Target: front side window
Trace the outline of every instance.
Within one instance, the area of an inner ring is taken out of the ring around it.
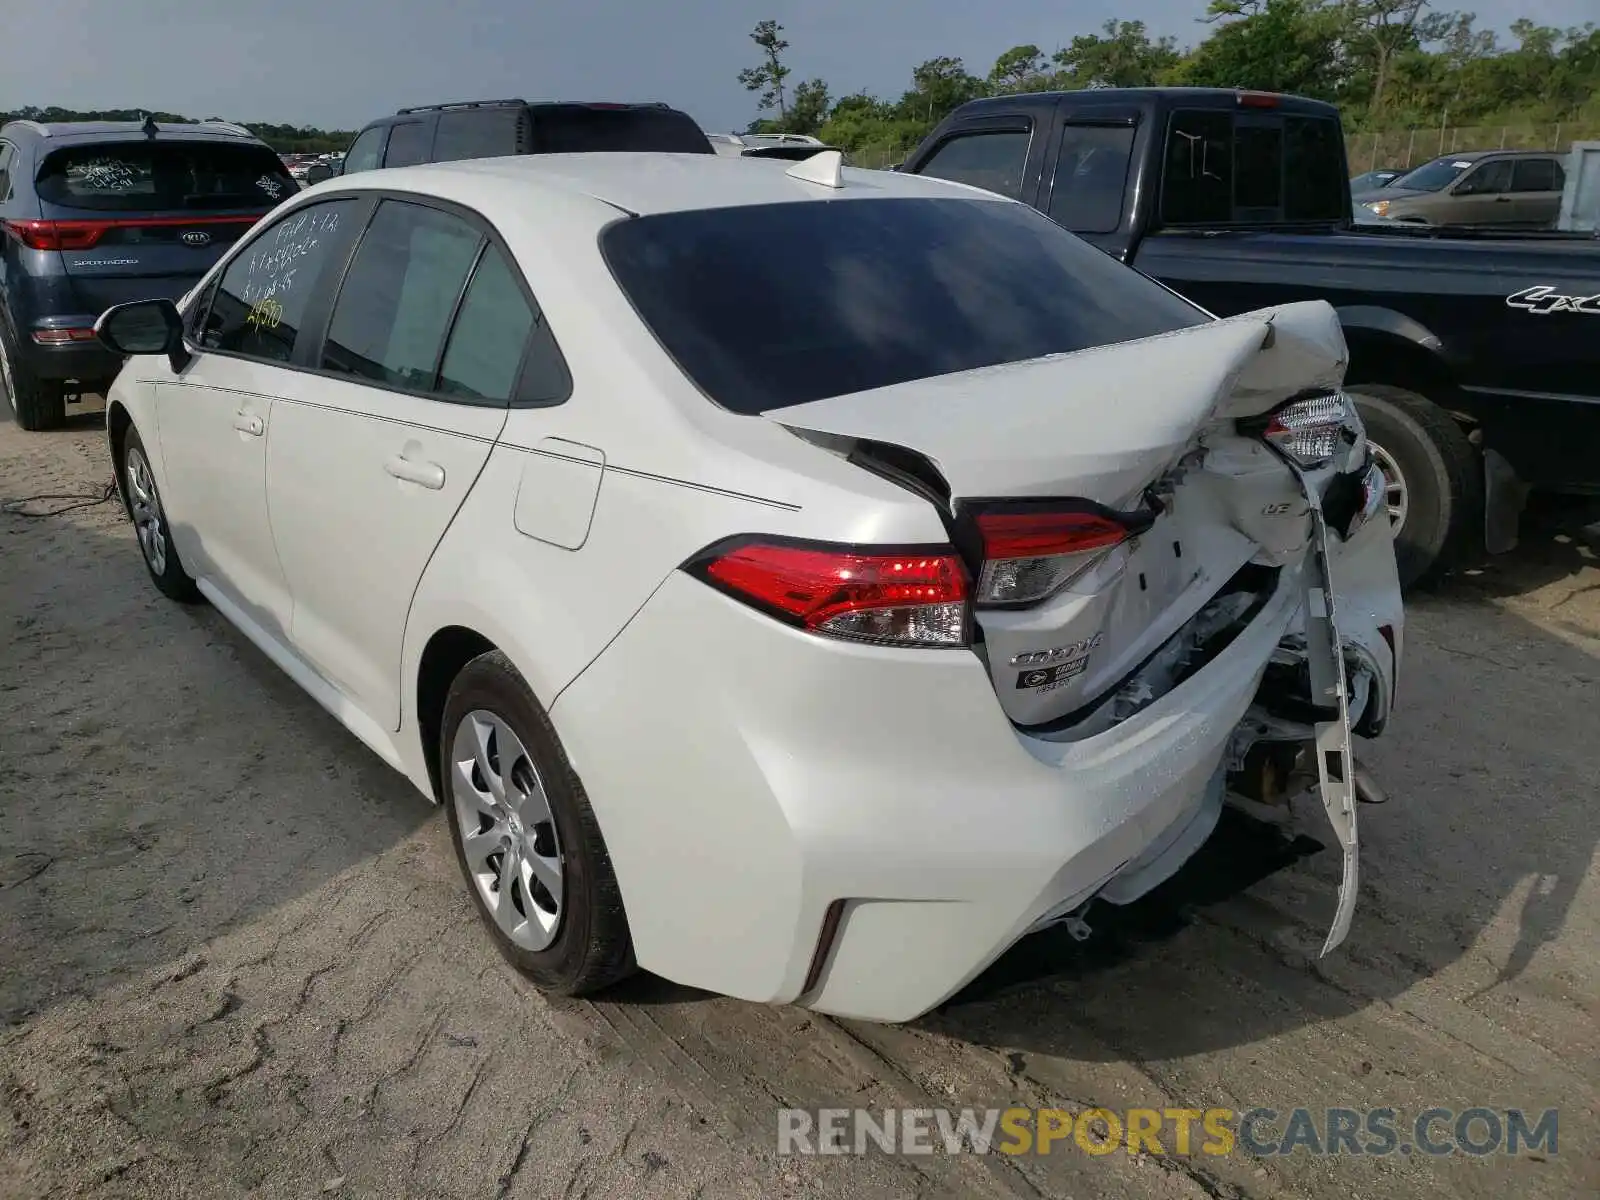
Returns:
[[[111,212],[245,208],[269,208],[299,190],[280,159],[267,146],[213,141],[140,141],[134,142],[99,142],[65,148],[48,155],[38,173],[37,187],[41,199],[50,204],[79,209]]]
[[[228,265],[214,289],[196,338],[202,348],[280,363],[290,362],[311,296],[329,286],[349,247],[356,202],[352,199],[337,199],[305,206],[285,216],[249,242],[248,246]]]
[[[967,184],[1014,199],[1021,199],[1024,172],[1031,135],[1028,130],[1006,130],[957,135],[941,144],[918,170],[918,174]]]
[[[441,351],[451,320],[485,240],[481,233],[462,218],[419,205],[384,199],[362,237],[333,308],[321,364],[323,369],[348,374],[390,387],[421,392],[434,391]]]
[[[375,169],[381,166],[388,126],[377,126],[363,132],[350,147],[344,160],[342,174],[348,174]]]
[[[1134,132],[1133,126],[1102,126],[1068,125],[1064,129],[1048,207],[1048,215],[1068,230],[1085,233],[1108,233],[1114,231],[1120,223]]]
[[[1130,340],[1203,323],[1210,319],[1196,307],[1069,233],[1029,207],[982,198],[895,199],[804,202],[666,213],[616,221],[601,234],[601,248],[615,279],[649,329],[688,377],[716,404],[749,415],[919,379]]]
[[[1511,160],[1502,159],[1482,164],[1465,176],[1454,190],[1454,195],[1484,195],[1504,193],[1510,189],[1513,165]]]

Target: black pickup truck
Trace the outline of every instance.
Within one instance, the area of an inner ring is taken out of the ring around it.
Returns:
[[[1600,495],[1600,240],[1580,234],[1519,234],[1354,221],[1342,129],[1334,106],[1301,98],[1248,91],[1156,88],[1025,94],[972,101],[945,119],[899,169],[978,185],[1028,203],[1081,237],[1221,317],[1296,299],[1324,298],[1339,310],[1350,354],[1346,388],[1357,400],[1389,488],[1402,581],[1409,585],[1436,575],[1475,551],[1511,549],[1528,489]]]

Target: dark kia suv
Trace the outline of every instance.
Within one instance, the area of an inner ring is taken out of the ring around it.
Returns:
[[[217,122],[159,125],[149,120],[139,123],[52,123],[15,121],[0,127],[0,383],[22,429],[39,430],[60,424],[68,395],[105,390],[122,361],[95,341],[92,327],[103,310],[127,300],[182,297],[244,231],[299,188],[275,153],[243,127]]]

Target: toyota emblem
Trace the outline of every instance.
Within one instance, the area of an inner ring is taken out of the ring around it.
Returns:
[[[212,239],[210,233],[200,230],[192,230],[182,233],[181,238],[184,244],[197,247],[208,245]]]

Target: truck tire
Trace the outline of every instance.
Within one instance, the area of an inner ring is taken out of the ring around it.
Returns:
[[[59,381],[40,380],[30,371],[22,360],[5,318],[0,317],[0,386],[20,428],[29,431],[41,431],[59,427],[65,421],[65,392]]]
[[[1481,457],[1454,419],[1422,395],[1388,384],[1360,383],[1347,388],[1357,405],[1378,465],[1390,489],[1386,498],[1395,529],[1396,560],[1402,589],[1426,585],[1482,547],[1484,496]]]

